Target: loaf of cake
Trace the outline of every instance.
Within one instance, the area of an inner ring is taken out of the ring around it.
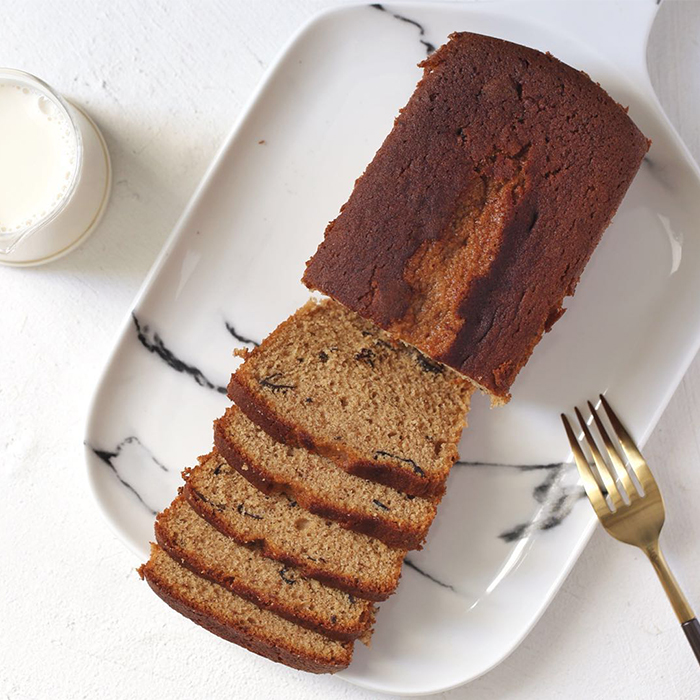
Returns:
[[[305,576],[298,570],[262,555],[257,548],[240,545],[232,538],[225,536],[197,514],[180,495],[156,520],[155,531],[157,542],[172,558],[195,573],[223,586],[240,596],[289,620],[333,639],[348,641],[367,635],[374,621],[374,605],[369,601],[354,597]]]
[[[331,299],[318,303],[310,301],[271,333],[232,376],[228,389],[229,395],[246,415],[272,437],[291,446],[303,447],[331,459],[347,472],[415,496],[434,496],[443,494],[447,476],[458,455],[457,445],[466,420],[473,385],[453,370],[431,360],[403,342],[391,342],[389,336],[374,325]]]
[[[533,49],[482,35],[458,32],[422,64],[424,76],[338,216],[326,229],[324,240],[307,265],[303,280],[309,288],[323,292],[432,358],[461,372],[499,403],[507,401],[512,382],[542,336],[563,313],[563,298],[574,293],[579,277],[637,171],[649,144],[625,110],[587,75]]]
[[[154,591],[172,607],[208,630],[275,661],[312,672],[335,672],[350,664],[354,640],[371,636],[376,602],[395,591],[406,550],[422,545],[453,464],[474,385],[489,393],[496,404],[508,400],[511,383],[539,340],[563,312],[562,299],[573,292],[581,272],[637,170],[649,144],[617,103],[583,74],[537,51],[491,38],[459,33],[424,63],[424,78],[307,266],[304,283],[333,298],[303,306],[251,353],[231,378],[227,393],[236,403],[215,424],[215,450],[183,473],[185,484],[169,508],[157,517],[151,558],[139,571]]]
[[[296,669],[317,673],[333,673],[347,667],[352,659],[353,643],[349,641],[339,641],[300,626],[235,594],[231,591],[205,578],[199,576],[179,564],[157,545],[152,545],[150,560],[140,568],[139,572],[156,594],[175,610],[211,632],[258,654]]]
[[[284,492],[311,513],[333,520],[350,529],[378,538],[390,546],[407,549],[419,548],[424,541],[437,509],[438,497],[426,498],[410,496],[383,485],[349,474],[329,459],[300,448],[291,447],[276,441],[250,420],[235,404],[227,409],[225,415],[215,422],[214,436],[217,449],[227,462],[264,493]]]
[[[257,546],[262,554],[286,565],[297,568],[306,576],[356,596],[375,601],[385,600],[397,587],[406,550],[391,548],[379,540],[344,528],[337,523],[320,517],[305,510],[284,493],[264,494],[243,477],[215,451],[201,459],[199,466],[185,471],[186,484],[182,493],[195,511],[221,532],[242,544]]]

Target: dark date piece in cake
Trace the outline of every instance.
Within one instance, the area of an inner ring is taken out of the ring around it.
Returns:
[[[356,185],[338,217],[327,228],[324,241],[308,263],[303,282],[309,287],[327,294],[429,356],[462,372],[499,404],[508,400],[511,384],[544,333],[563,313],[563,299],[574,291],[582,271],[623,198],[650,144],[622,107],[585,74],[533,49],[477,34],[458,33],[422,64],[424,75],[388,137]]]

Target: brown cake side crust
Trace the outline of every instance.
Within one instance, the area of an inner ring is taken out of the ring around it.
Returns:
[[[510,386],[542,336],[564,312],[562,301],[574,291],[582,271],[636,173],[649,144],[622,108],[585,74],[533,49],[477,34],[458,33],[422,64],[424,75],[386,140],[360,179],[338,217],[327,228],[324,240],[308,263],[303,281],[309,287],[327,294],[433,358],[460,371],[499,402],[508,400]]]
[[[156,545],[152,545],[151,559],[139,569],[139,573],[158,596],[172,608],[198,625],[220,637],[273,661],[301,670],[314,673],[334,673],[347,667],[352,659],[353,643],[334,641],[293,624],[257,607],[214,583],[201,578],[178,564]]]

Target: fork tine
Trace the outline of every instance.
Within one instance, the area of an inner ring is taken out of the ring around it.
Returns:
[[[658,487],[652,473],[638,448],[616,415],[603,395],[599,394],[601,402],[633,471],[637,477],[646,495],[651,491],[658,491]]]
[[[588,462],[582,450],[567,418],[564,414],[560,414],[576,462],[579,473],[582,479],[585,491],[598,517],[602,519],[611,512],[604,496],[595,478]]]
[[[636,488],[617,450],[614,446],[602,421],[598,415],[592,403],[588,400],[587,404],[596,424],[598,430],[603,440],[606,449],[615,471],[630,499],[636,494]]]
[[[577,407],[574,409],[593,457],[595,465],[616,510],[623,506],[624,502],[618,490],[617,485],[604,460],[582,415]]]

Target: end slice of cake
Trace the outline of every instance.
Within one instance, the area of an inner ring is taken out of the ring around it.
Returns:
[[[197,575],[179,564],[157,545],[152,545],[151,559],[139,569],[139,574],[144,578],[155,593],[171,607],[200,626],[221,637],[269,659],[300,670],[317,673],[334,673],[347,667],[352,659],[353,643],[333,640],[323,635],[299,626],[269,611],[261,608],[219,585]]]
[[[304,576],[299,570],[264,556],[256,548],[244,546],[220,532],[197,514],[180,495],[156,520],[155,531],[157,542],[171,557],[195,573],[223,586],[240,596],[293,622],[331,638],[346,641],[355,639],[368,634],[374,619],[374,604],[341,591]]]
[[[458,33],[422,64],[424,76],[338,216],[326,229],[324,241],[307,265],[303,281],[310,288],[325,293],[431,357],[460,371],[499,403],[509,400],[510,386],[543,335],[563,313],[563,298],[573,294],[581,273],[624,196],[650,144],[620,105],[584,73],[536,50],[478,34]]]
[[[457,445],[466,421],[473,385],[453,370],[433,361],[401,342],[392,343],[388,335],[372,323],[330,299],[318,303],[310,301],[269,335],[232,376],[228,389],[229,395],[247,416],[278,441],[313,451],[334,460],[338,466],[350,473],[416,496],[442,495],[447,476],[458,455]]]

